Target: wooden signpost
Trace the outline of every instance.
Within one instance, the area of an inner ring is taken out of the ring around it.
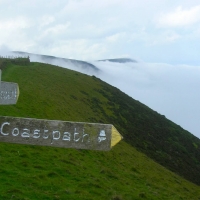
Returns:
[[[5,82],[1,81],[3,82],[0,82],[0,105],[7,105],[16,104],[18,99],[19,94],[19,90],[18,85],[17,83]]]
[[[19,88],[17,83],[5,82],[1,81],[1,69],[0,72],[0,105],[7,105],[16,104],[18,99],[19,93]]]
[[[111,149],[115,145],[123,138],[113,125],[109,124],[88,123],[78,122],[61,121],[55,120],[45,120],[26,118],[19,118],[0,116],[0,141],[3,142],[25,144],[47,146],[51,146],[69,148],[83,149],[102,150],[106,151]],[[14,83],[6,82],[1,82],[1,69],[0,72],[0,105],[7,105],[16,104],[19,95],[19,91],[18,84]]]
[[[14,143],[35,145],[60,147],[69,148],[83,149],[102,150],[106,151],[109,150],[123,138],[113,125],[109,124],[86,123],[78,122],[73,122],[53,120],[45,120],[26,118],[0,117],[0,141],[5,142]]]

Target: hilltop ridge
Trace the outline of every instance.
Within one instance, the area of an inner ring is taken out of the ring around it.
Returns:
[[[96,72],[100,71],[96,66],[88,62],[79,60],[63,58],[48,55],[44,55],[31,53],[19,51],[11,51],[17,56],[28,56],[30,57],[32,61],[38,61],[44,63],[52,64],[60,66],[68,66],[70,69],[70,65],[73,64],[79,70],[89,71],[90,70],[94,72]]]

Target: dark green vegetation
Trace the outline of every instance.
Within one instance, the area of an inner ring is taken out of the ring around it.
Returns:
[[[0,57],[0,69],[3,70],[4,70],[4,68],[10,64],[22,65],[23,66],[25,65],[26,66],[30,64],[30,60],[28,56],[27,58],[21,57],[15,57],[17,58],[11,57],[13,58],[9,57]]]
[[[17,104],[12,106],[0,106],[0,115],[4,116],[27,117],[71,121],[100,122],[113,124],[124,137],[124,141],[120,142],[109,152],[90,151],[33,146],[0,143],[0,199],[116,199],[200,199],[200,187],[178,176],[151,160],[149,156],[166,167],[195,183],[200,184],[200,140],[153,110],[129,97],[117,89],[94,77],[87,76],[77,72],[49,65],[37,63],[31,63],[27,66],[16,64],[9,62],[3,70],[2,81],[18,82],[20,90],[20,96]],[[134,147],[143,152],[148,156],[138,152]]]

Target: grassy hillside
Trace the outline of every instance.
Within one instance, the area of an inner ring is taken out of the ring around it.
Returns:
[[[28,200],[38,199],[53,200],[57,199],[84,200],[94,200],[98,199],[113,200],[128,200],[151,199],[162,200],[166,199],[175,200],[192,200],[198,200],[200,197],[200,187],[189,182],[183,179],[159,165],[143,154],[138,152],[134,148],[123,141],[114,147],[111,151],[106,152],[56,148],[36,146],[29,146],[13,144],[0,143],[0,162],[1,166],[0,171],[0,199],[7,200],[13,199]]]
[[[99,199],[139,199],[143,198],[152,199],[200,199],[199,187],[168,171],[144,155],[135,150],[133,146],[170,169],[190,180],[198,184],[200,179],[200,160],[199,139],[139,102],[134,100],[115,88],[103,82],[95,77],[91,77],[69,70],[49,65],[37,63],[31,63],[27,66],[9,63],[3,71],[2,80],[15,82],[19,83],[20,93],[18,104],[11,106],[0,106],[0,115],[5,116],[27,117],[71,121],[79,121],[112,123],[124,137],[124,141],[119,144],[109,152],[101,152],[30,146],[0,143],[0,161],[1,165],[0,182],[0,193],[2,199]]]

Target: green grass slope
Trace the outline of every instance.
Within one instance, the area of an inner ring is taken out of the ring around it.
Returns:
[[[166,199],[175,200],[179,199],[186,200],[198,200],[200,197],[200,187],[187,181],[179,176],[167,170],[143,154],[138,152],[134,148],[123,141],[114,147],[111,151],[107,152],[58,148],[35,146],[29,146],[13,144],[0,143],[0,195],[0,199],[5,200],[12,199],[29,200],[38,199],[53,200],[57,199],[82,200],[94,200],[98,199],[113,200],[122,200],[157,199],[162,200]]]
[[[90,77],[77,72],[49,65],[37,63],[31,63],[26,66],[10,63],[3,70],[2,80],[19,83],[20,93],[18,104],[10,106],[0,106],[0,115],[5,116],[27,117],[58,120],[112,123],[124,137],[124,141],[121,142],[109,152],[102,152],[44,147],[0,143],[0,162],[1,166],[0,181],[0,194],[2,199],[139,199],[143,198],[152,199],[200,199],[200,187],[183,179],[155,163],[151,159],[135,150],[133,146],[171,170],[196,183],[200,180],[199,159],[199,139],[139,102],[134,100],[115,88],[94,77]]]
[[[6,81],[13,81],[18,83],[20,88],[20,92],[19,102],[13,106],[2,106],[1,111],[1,115],[5,115],[27,117],[32,117],[48,119],[55,119],[69,121],[79,121],[96,122],[111,123],[123,134],[124,140],[149,156],[164,166],[191,181],[200,185],[200,140],[180,127],[146,106],[126,95],[119,90],[94,77],[90,77],[73,71],[53,66],[35,63],[31,63],[29,66],[12,64],[10,60],[10,67],[4,69],[2,79]]]

